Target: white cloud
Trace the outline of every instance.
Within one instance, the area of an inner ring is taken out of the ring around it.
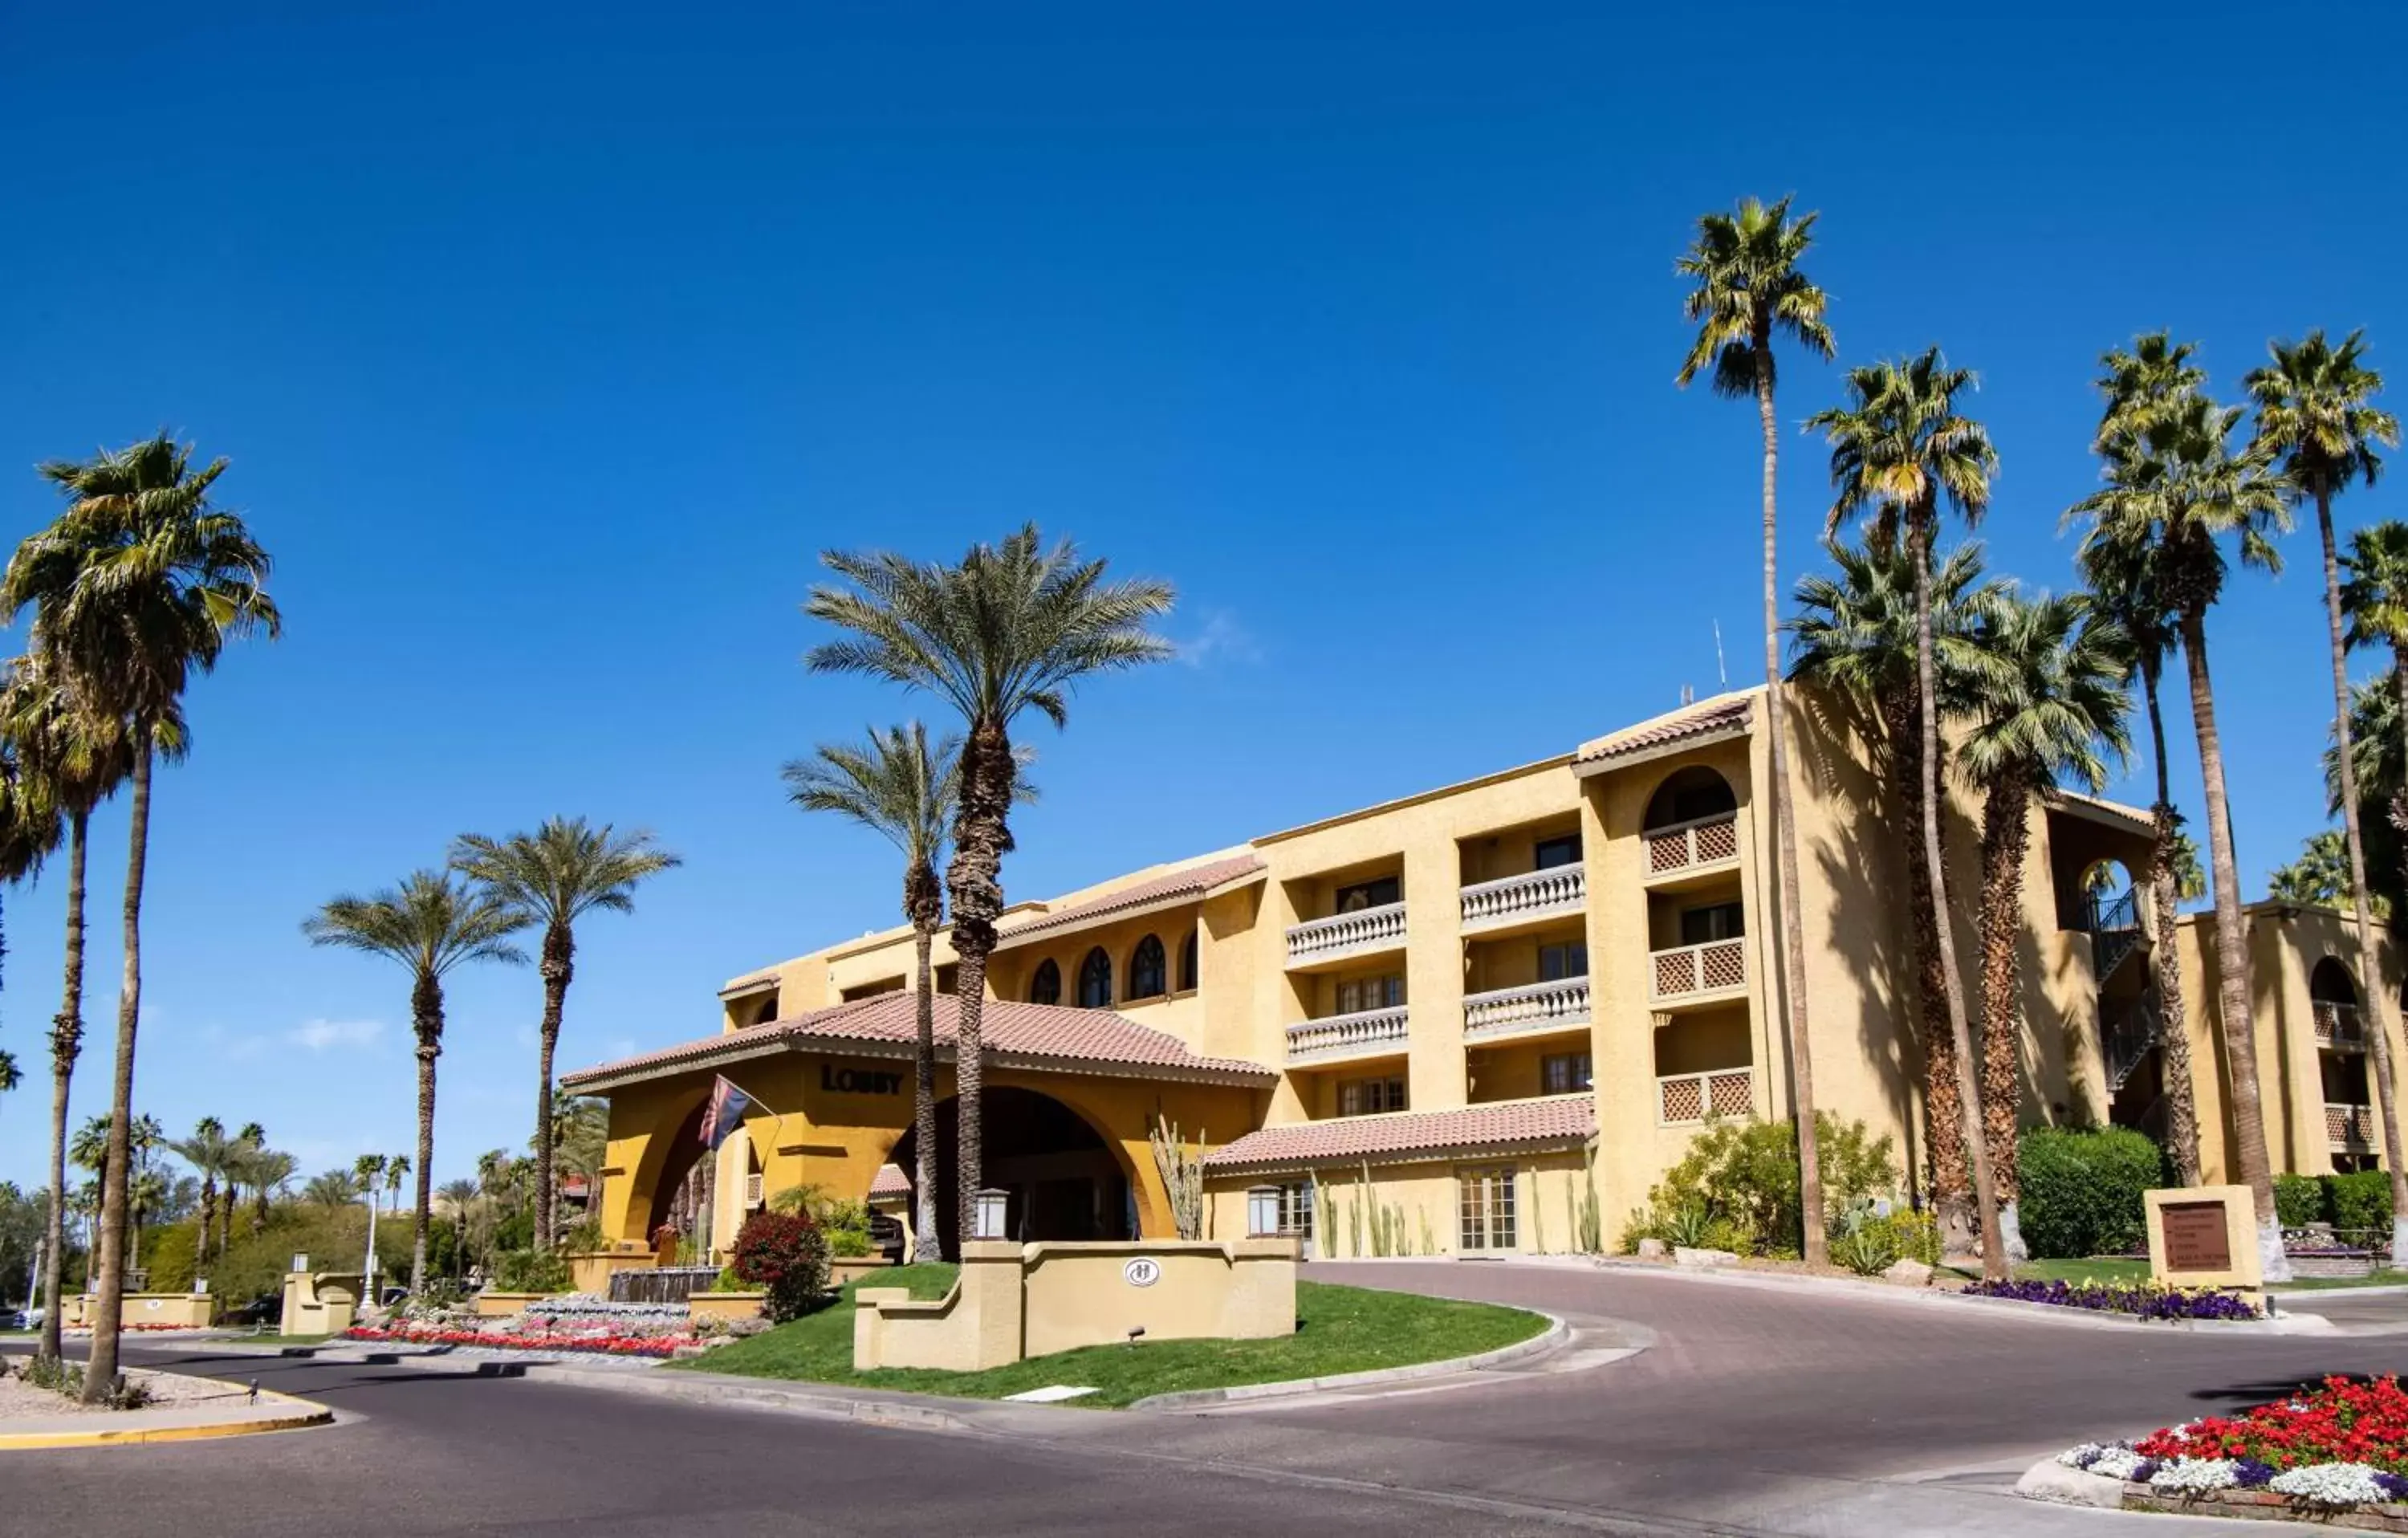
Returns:
[[[308,1022],[287,1033],[286,1040],[312,1052],[322,1052],[335,1048],[363,1049],[373,1043],[383,1028],[381,1021],[344,1021],[316,1019]]]
[[[1202,626],[1193,638],[1175,640],[1178,660],[1192,668],[1202,668],[1217,660],[1246,664],[1261,662],[1265,654],[1259,640],[1226,610],[1204,610]]]

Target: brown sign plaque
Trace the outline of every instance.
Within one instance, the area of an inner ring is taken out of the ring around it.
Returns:
[[[2232,1265],[2226,1206],[2220,1201],[2166,1202],[2160,1209],[2165,1269],[2171,1272],[2220,1272],[2229,1271]]]

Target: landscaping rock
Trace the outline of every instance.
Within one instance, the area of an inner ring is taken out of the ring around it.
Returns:
[[[710,1348],[709,1344],[703,1344],[681,1345],[674,1349],[672,1356],[674,1359],[686,1360],[698,1359],[707,1354]]]
[[[1737,1266],[1739,1258],[1733,1251],[1676,1246],[1673,1253],[1676,1264],[1682,1267],[1696,1269],[1718,1269]]]
[[[1636,1253],[1639,1258],[1661,1259],[1668,1256],[1668,1247],[1665,1241],[1658,1238],[1642,1238],[1638,1243]]]
[[[1911,1258],[1899,1259],[1882,1272],[1883,1277],[1889,1282],[1914,1286],[1928,1286],[1933,1274],[1933,1267]]]

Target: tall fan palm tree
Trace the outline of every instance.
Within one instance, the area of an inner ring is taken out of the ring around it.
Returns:
[[[937,870],[959,794],[960,740],[951,736],[931,746],[924,726],[917,721],[870,733],[864,744],[821,744],[811,759],[790,761],[781,770],[792,801],[801,809],[846,816],[886,838],[903,855],[902,910],[914,933],[916,957],[915,1145],[915,1258],[935,1258],[940,1250],[933,970],[931,956],[935,935],[943,919],[943,891]]]
[[[2397,418],[2372,404],[2382,386],[2381,375],[2363,365],[2362,333],[2353,332],[2335,347],[2316,329],[2296,343],[2272,341],[2270,361],[2244,377],[2257,411],[2252,451],[2275,462],[2291,502],[2312,501],[2316,508],[2334,705],[2335,762],[2341,778],[2340,799],[2358,944],[2359,976],[2367,980],[2368,1035],[2376,1075],[2385,1153],[2392,1194],[2394,1254],[2408,1243],[2408,1169],[2404,1169],[2386,994],[2377,985],[2376,941],[2353,760],[2343,596],[2330,504],[2354,481],[2372,487],[2383,467],[2376,448],[2398,445]]]
[[[2146,712],[2156,783],[2148,884],[2152,920],[2149,961],[2157,998],[2163,1091],[2168,1109],[2166,1143],[2178,1184],[2192,1187],[2202,1181],[2199,1125],[2182,971],[2176,944],[2178,902],[2197,898],[2206,889],[2195,853],[2172,798],[2161,697],[2164,663],[2178,640],[2176,619],[2157,575],[2162,553],[2157,525],[2139,520],[2099,529],[2082,547],[2077,565],[2095,603],[2123,628],[2130,641]],[[2205,384],[2205,373],[2189,362],[2194,350],[2161,331],[2138,338],[2131,351],[2113,350],[2102,355],[2099,387],[2106,399],[2094,450],[2112,458]]]
[[[1812,574],[1798,582],[1791,676],[1847,703],[1886,783],[1902,844],[1911,847],[1923,816],[1914,575],[1903,552],[1869,550],[1829,540],[1826,544],[1837,575]],[[1929,1191],[1939,1205],[1970,1225],[1972,1190],[1962,1121],[1954,1042],[1949,1031],[1928,870],[1916,856],[1907,860],[1909,915],[1916,968]],[[1982,575],[1982,547],[1968,541],[1940,557],[1930,585],[1938,695],[1942,721],[1963,718],[1976,693],[1978,620],[2009,592],[2006,582]]]
[[[2023,895],[2031,805],[2041,792],[2071,781],[2094,793],[2105,786],[2110,763],[2128,756],[2129,639],[2082,593],[2011,599],[1993,608],[1983,628],[1984,690],[1958,754],[1967,775],[1984,793],[1981,900],[1978,922],[1982,974],[1982,1072],[1985,1134],[2001,1202],[2001,1229],[2011,1256],[2020,1250],[2016,1137],[2021,1091]]]
[[[170,1150],[194,1169],[201,1180],[198,1235],[194,1253],[195,1268],[207,1265],[208,1243],[216,1216],[220,1186],[238,1145],[236,1140],[228,1136],[220,1118],[206,1115],[197,1122],[191,1136],[169,1144]],[[233,1200],[230,1186],[225,1193],[229,1203]]]
[[[405,1154],[397,1154],[387,1157],[383,1173],[383,1186],[391,1212],[397,1214],[399,1198],[413,1166],[410,1157]]]
[[[2300,855],[2291,864],[2276,868],[2268,878],[2268,897],[2280,901],[2334,907],[2351,900],[2351,881],[2344,837],[2341,829],[2326,828],[2303,840]],[[2390,910],[2389,900],[2379,888],[2369,894],[2372,916],[2379,923],[2387,919]],[[2338,772],[2338,755],[2328,749],[2327,759]],[[2353,709],[2354,724],[2360,712]]]
[[[566,992],[573,976],[576,921],[593,911],[632,912],[634,889],[644,880],[682,864],[680,856],[656,846],[652,834],[641,829],[619,834],[610,824],[594,827],[583,819],[553,817],[534,831],[497,839],[466,833],[454,841],[451,864],[542,932],[538,964],[545,993],[539,1033],[539,1084],[536,1125],[536,1243],[548,1250],[554,1240],[553,1064]]]
[[[1714,394],[1756,401],[1761,435],[1762,595],[1769,756],[1776,872],[1782,909],[1785,1036],[1790,1057],[1800,1166],[1804,1257],[1816,1265],[1827,1259],[1826,1227],[1816,1140],[1794,812],[1786,768],[1785,699],[1780,684],[1777,482],[1776,363],[1773,343],[1778,335],[1828,362],[1835,347],[1825,319],[1828,297],[1800,269],[1818,214],[1789,215],[1789,197],[1769,206],[1748,197],[1732,212],[1701,215],[1692,245],[1676,265],[1676,272],[1695,283],[1684,301],[1684,315],[1700,328],[1675,379],[1684,388],[1710,365]]]
[[[1816,413],[1808,423],[1831,443],[1831,473],[1836,494],[1828,523],[1833,529],[1853,514],[1866,517],[1869,544],[1883,550],[1901,541],[1915,578],[1919,730],[1922,738],[1922,854],[1932,886],[1934,925],[1957,1074],[1985,1275],[2003,1280],[2008,1267],[1993,1172],[1978,1114],[1981,1103],[1942,853],[1937,684],[1930,619],[1932,553],[1943,499],[1971,526],[1985,510],[1998,456],[1981,424],[1957,413],[1956,395],[1973,385],[1970,371],[1949,367],[1935,347],[1914,358],[1862,367],[1848,371],[1848,405]]]
[[[2145,430],[2114,436],[2106,445],[2105,486],[2071,509],[2068,517],[2091,521],[2080,554],[2086,569],[2103,561],[2139,562],[2183,644],[2206,800],[2215,921],[2218,1008],[2226,1039],[2236,1170],[2254,1193],[2263,1274],[2279,1281],[2291,1275],[2274,1207],[2258,1073],[2245,935],[2204,625],[2207,611],[2221,595],[2228,567],[2218,540],[2231,536],[2244,564],[2279,570],[2280,558],[2269,536],[2289,525],[2280,488],[2260,453],[2233,451],[2230,440],[2241,415],[2194,390],[2171,402]]]
[[[916,562],[893,553],[824,553],[823,563],[849,586],[818,585],[805,605],[806,613],[848,634],[812,648],[804,660],[813,671],[865,674],[931,693],[957,710],[966,726],[948,884],[958,965],[956,1071],[960,1200],[954,1218],[958,1233],[968,1236],[982,1167],[983,1008],[986,970],[1003,899],[998,876],[1002,856],[1013,847],[1009,820],[1019,764],[1009,732],[1025,711],[1065,726],[1070,691],[1082,679],[1168,658],[1173,648],[1145,627],[1174,602],[1170,585],[1149,578],[1107,582],[1104,560],[1084,561],[1068,539],[1045,549],[1033,523],[995,544],[973,545],[956,566]]]
[[[417,1042],[418,1128],[415,1158],[417,1180],[410,1292],[423,1292],[428,1235],[437,1066],[444,1026],[443,978],[463,962],[486,961],[523,965],[526,958],[508,939],[529,926],[529,918],[495,895],[455,883],[447,871],[417,870],[397,885],[365,898],[346,895],[332,899],[303,924],[311,943],[351,949],[395,961],[410,971],[412,1021]]]
[[[165,435],[82,462],[52,462],[40,468],[69,501],[58,521],[21,543],[0,578],[0,606],[12,614],[33,607],[32,644],[98,715],[122,722],[133,742],[128,866],[122,912],[123,949],[112,1100],[115,1152],[122,1156],[132,1098],[140,991],[140,923],[153,767],[191,675],[213,669],[228,639],[257,630],[278,634],[281,616],[264,588],[270,559],[238,517],[211,506],[209,494],[226,467],[222,459],[196,468],[191,453]],[[103,1186],[93,1333],[82,1389],[87,1402],[99,1402],[118,1383],[128,1162],[113,1156]]]

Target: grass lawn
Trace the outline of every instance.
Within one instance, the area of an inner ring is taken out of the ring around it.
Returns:
[[[2386,1286],[2408,1285],[2408,1272],[2378,1268],[2372,1274],[2362,1278],[2301,1278],[2272,1285],[2270,1290],[2278,1292],[2336,1290],[2357,1287]]]
[[[1158,1393],[1314,1377],[1450,1358],[1493,1350],[1531,1337],[1547,1327],[1543,1317],[1515,1309],[1355,1287],[1299,1282],[1297,1290],[1299,1330],[1290,1338],[1242,1341],[1184,1340],[1084,1347],[972,1374],[894,1368],[856,1373],[852,1367],[853,1286],[910,1286],[915,1298],[939,1298],[951,1287],[955,1268],[949,1264],[895,1268],[845,1289],[838,1304],[673,1368],[991,1400],[1054,1384],[1095,1387],[1098,1392],[1067,1402],[1084,1407],[1119,1407]]]

